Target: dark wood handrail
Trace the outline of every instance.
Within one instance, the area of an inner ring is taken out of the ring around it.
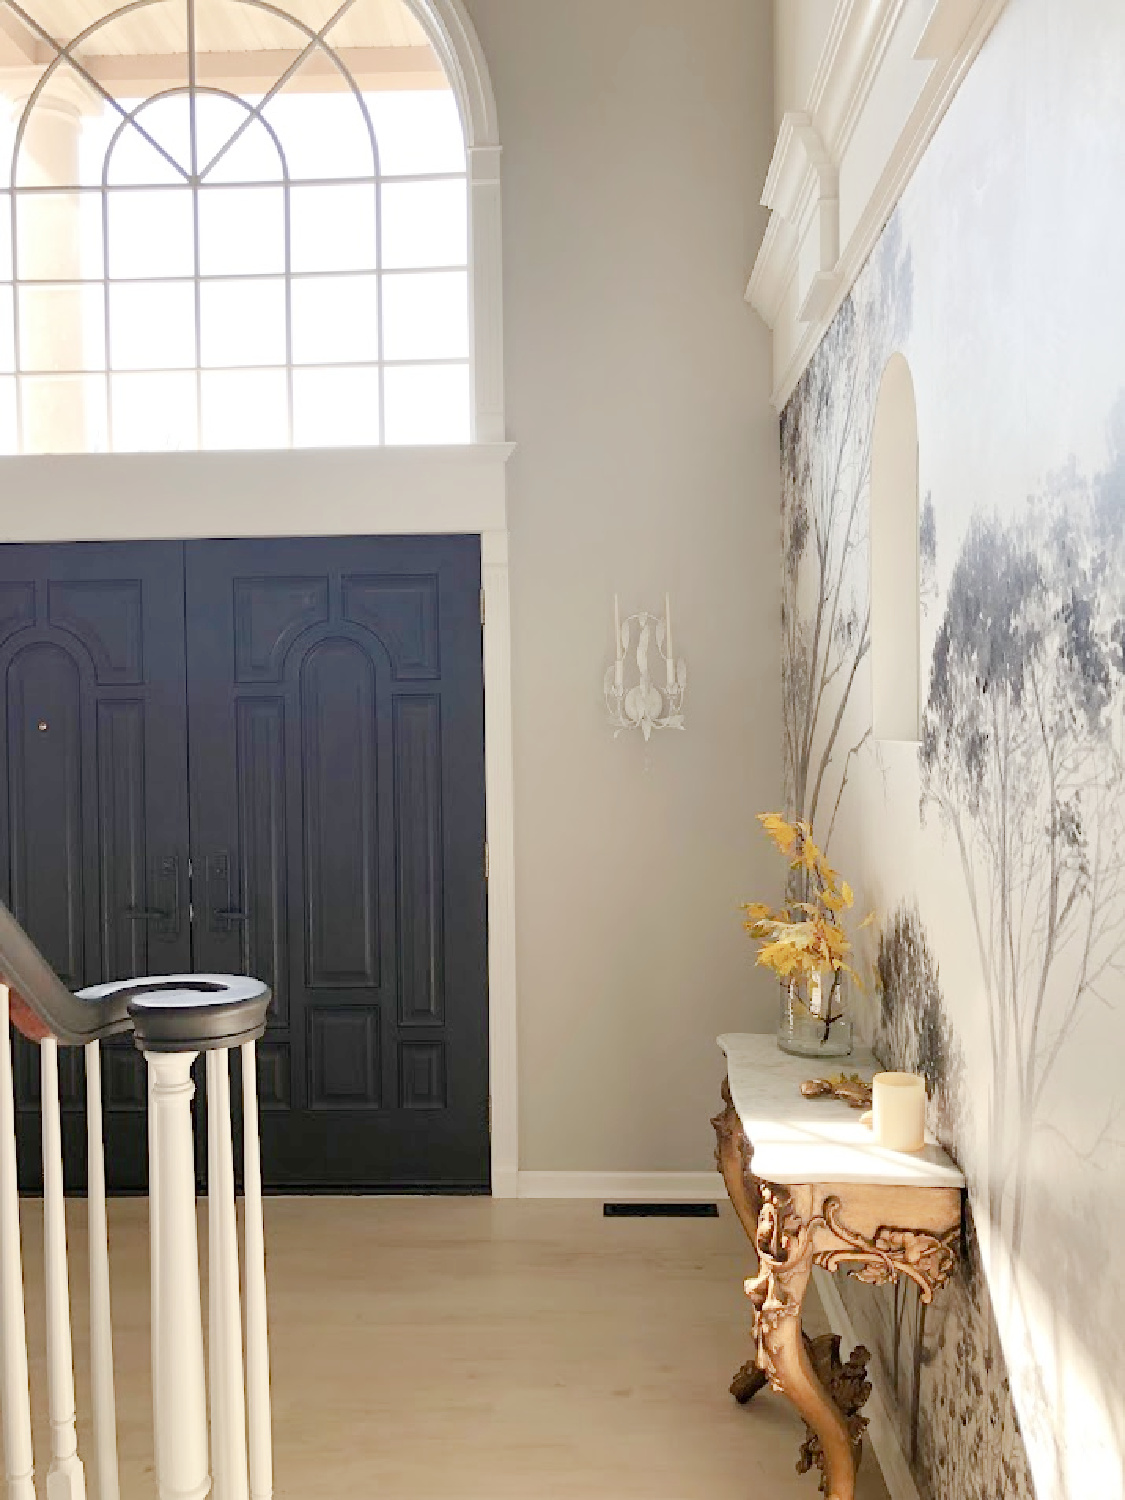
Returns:
[[[77,1045],[131,1029],[132,1024],[127,1011],[128,995],[112,994],[92,1000],[81,998],[69,991],[6,905],[0,902],[0,978],[12,991],[12,1018],[22,1034],[37,1040],[49,1035],[66,1044]]]
[[[228,1048],[262,1036],[271,992],[261,981],[240,975],[187,975],[134,978],[92,986],[74,994],[68,990],[7,907],[0,902],[0,981],[9,984],[11,1021],[24,1036],[39,1042],[49,1036],[66,1045],[81,1045],[122,1032],[135,1032],[138,1044],[146,1051],[173,1052]]]

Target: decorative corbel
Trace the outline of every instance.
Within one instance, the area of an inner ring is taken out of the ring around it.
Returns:
[[[807,112],[791,110],[783,118],[761,202],[772,211],[771,221],[748,287],[747,297],[771,326],[776,321],[788,282],[787,269],[796,261],[798,318],[803,322],[815,321],[828,308],[837,288],[840,245],[838,168]]]

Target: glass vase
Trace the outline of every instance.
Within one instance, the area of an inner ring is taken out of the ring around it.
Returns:
[[[847,1012],[846,980],[842,976],[834,992],[830,980],[821,981],[821,976],[817,975],[809,979],[789,979],[780,985],[780,1010],[777,1040],[781,1051],[804,1057],[836,1058],[849,1056],[853,1050],[853,1023]]]

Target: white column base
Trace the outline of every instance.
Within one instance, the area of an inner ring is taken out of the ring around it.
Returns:
[[[84,1469],[82,1462],[76,1455],[63,1461],[48,1473],[46,1479],[46,1490],[47,1500],[86,1500],[86,1491]]]

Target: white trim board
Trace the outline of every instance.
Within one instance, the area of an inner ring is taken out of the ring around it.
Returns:
[[[806,102],[784,114],[761,201],[772,213],[745,294],[774,333],[773,404],[780,412],[871,253],[943,117],[1008,1],[1004,0],[838,0],[826,41]]]
[[[877,1371],[869,1370],[868,1375],[873,1390],[863,1411],[868,1420],[867,1438],[878,1462],[891,1500],[921,1500],[888,1409],[889,1401]],[[816,1266],[813,1270],[814,1283],[832,1332],[839,1335],[847,1353],[860,1342],[831,1274]]]
[[[518,1176],[518,1196],[522,1198],[551,1199],[585,1199],[605,1202],[702,1203],[726,1201],[727,1195],[722,1178],[717,1171],[689,1172],[593,1172],[519,1171]]]

